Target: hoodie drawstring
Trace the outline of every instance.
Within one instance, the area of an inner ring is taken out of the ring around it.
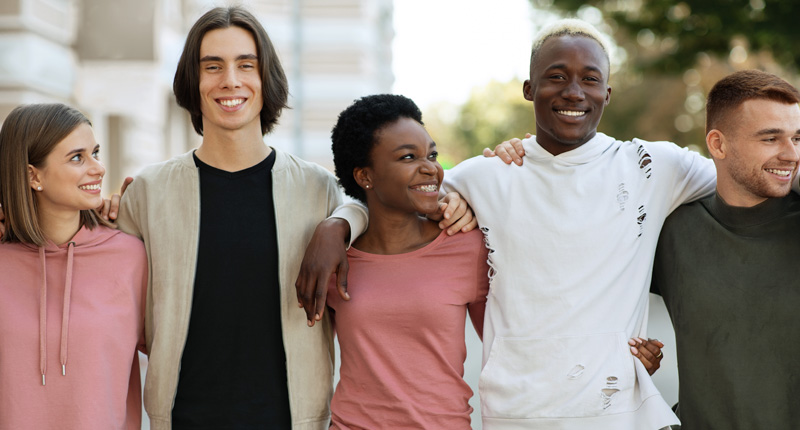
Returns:
[[[46,330],[47,299],[46,294],[47,285],[46,274],[46,262],[45,251],[43,247],[39,247],[39,251],[42,273],[42,281],[40,289],[40,297],[39,320],[40,328],[39,332],[40,338],[40,367],[42,378],[42,385],[45,386],[46,362],[46,343],[47,339]]]
[[[60,356],[60,361],[62,368],[62,375],[66,374],[67,351],[71,292],[72,274],[75,242],[69,242],[67,248],[67,262],[63,303],[62,318]],[[40,366],[42,377],[42,385],[44,386],[46,381],[45,379],[47,363],[47,350],[46,346],[47,342],[46,325],[47,303],[46,286],[47,288],[46,271],[46,260],[44,247],[40,247],[39,252],[42,265],[42,283],[40,293]]]
[[[73,258],[75,242],[68,242],[68,248],[66,274],[64,295],[62,317],[61,346],[60,351],[60,360],[62,367],[62,375],[67,374],[65,373],[67,358],[68,335],[69,323],[70,305],[71,293],[72,273],[73,263]]]

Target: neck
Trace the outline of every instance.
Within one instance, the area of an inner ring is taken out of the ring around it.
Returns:
[[[264,142],[260,130],[252,128],[225,132],[211,131],[204,133],[203,141],[195,154],[205,163],[222,170],[234,172],[251,167],[262,161],[270,154],[271,150]]]
[[[717,185],[716,189],[717,193],[727,205],[737,207],[752,207],[764,202],[767,198],[756,195],[743,188],[740,184],[733,180],[731,176],[726,170],[722,170],[717,168]]]
[[[369,212],[369,222],[367,231],[356,241],[355,246],[360,250],[376,254],[391,255],[410,252],[425,246],[436,238],[441,231],[437,223],[415,214],[387,214],[368,206]]]
[[[576,149],[582,146],[596,136],[596,130],[589,134],[579,141],[571,142],[565,142],[557,141],[551,138],[549,138],[544,134],[537,130],[537,143],[551,155],[556,156]],[[541,140],[539,136],[542,136]]]
[[[744,196],[737,193],[726,192],[718,186],[717,189],[717,193],[722,200],[729,206],[747,208],[756,206],[767,200],[768,198],[752,196]]]
[[[49,240],[58,245],[66,243],[72,239],[81,227],[80,220],[80,212],[60,213],[49,213],[44,211],[40,211],[38,220],[45,237]]]

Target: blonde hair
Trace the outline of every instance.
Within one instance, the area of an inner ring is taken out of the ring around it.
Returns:
[[[544,27],[537,33],[532,44],[530,65],[533,65],[538,52],[544,43],[549,39],[553,37],[568,36],[580,36],[587,37],[594,40],[599,44],[603,51],[610,68],[610,43],[604,35],[592,25],[585,21],[573,18],[569,18],[559,20]]]

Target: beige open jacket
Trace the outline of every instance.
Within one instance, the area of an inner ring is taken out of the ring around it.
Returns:
[[[129,187],[122,200],[118,223],[121,230],[139,237],[145,242],[150,270],[147,295],[145,328],[149,362],[144,391],[144,403],[153,430],[170,429],[172,409],[177,387],[182,354],[186,339],[190,315],[198,249],[200,206],[199,174],[190,152],[167,161],[146,167]],[[328,319],[312,328],[307,327],[305,313],[298,307],[294,285],[306,247],[318,223],[327,218],[342,202],[342,196],[333,175],[322,167],[276,150],[276,159],[273,169],[273,193],[278,242],[281,298],[281,318],[286,359],[290,409],[294,430],[321,430],[329,427],[334,351],[332,330]],[[364,230],[367,219],[366,212],[357,205],[349,205],[338,210],[335,215],[350,222],[354,238]],[[208,345],[208,353],[213,355],[215,345]]]

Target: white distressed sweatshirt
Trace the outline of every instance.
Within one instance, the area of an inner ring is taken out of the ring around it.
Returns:
[[[628,338],[637,336],[646,337],[649,286],[658,234],[666,217],[681,204],[711,194],[715,187],[715,171],[712,161],[668,142],[618,141],[599,132],[592,140],[571,151],[553,157],[531,138],[523,142],[526,153],[523,166],[507,165],[497,158],[478,157],[465,161],[446,174],[445,191],[457,191],[472,205],[490,250],[491,284],[487,305],[484,333],[483,367],[479,383],[484,430],[533,428],[540,429],[657,429],[679,423],[639,361],[629,353]]]

